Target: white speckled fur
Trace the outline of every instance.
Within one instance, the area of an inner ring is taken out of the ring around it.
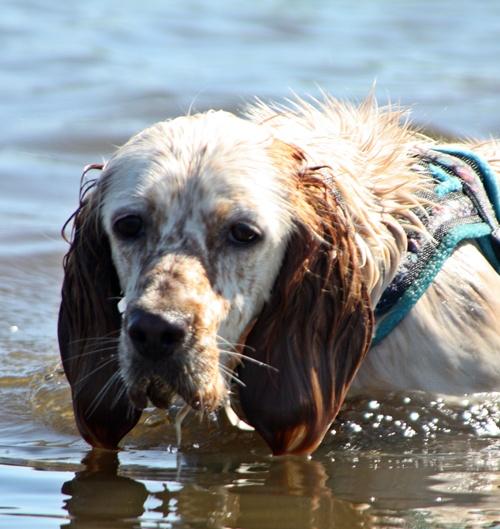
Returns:
[[[110,238],[113,257],[127,303],[127,313],[137,306],[155,313],[170,311],[191,312],[190,306],[196,306],[197,330],[197,340],[193,348],[198,353],[188,370],[199,373],[201,378],[193,384],[204,385],[217,394],[214,399],[218,404],[227,392],[221,373],[213,373],[219,362],[227,365],[234,356],[226,352],[218,359],[219,350],[232,349],[248,324],[257,314],[270,293],[292,226],[292,212],[286,204],[286,187],[281,184],[282,175],[266,153],[273,140],[269,131],[225,112],[210,112],[203,115],[184,117],[157,124],[134,137],[106,164],[102,178],[107,181],[102,210],[102,222]],[[225,223],[246,217],[259,226],[264,235],[263,242],[247,250],[222,245],[220,251],[210,252],[208,239],[224,237]],[[138,213],[147,219],[146,237],[139,244],[124,244],[115,237],[112,227],[115,218],[128,213]],[[122,330],[120,353],[121,370],[125,380],[132,385],[148,374],[142,373],[140,361]],[[168,297],[159,293],[169,282]],[[197,288],[204,280],[206,288]],[[182,281],[173,277],[182,274]],[[210,281],[206,278],[209,269]]]

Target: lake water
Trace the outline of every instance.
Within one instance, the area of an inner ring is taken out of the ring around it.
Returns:
[[[500,528],[500,395],[489,394],[451,400],[432,395],[371,396],[348,404],[321,449],[311,458],[272,458],[254,434],[235,432],[221,419],[199,424],[193,417],[185,429],[183,445],[179,451],[167,418],[151,409],[118,454],[90,451],[73,427],[68,388],[60,371],[55,333],[64,244],[58,235],[62,224],[76,206],[81,168],[87,163],[100,161],[135,131],[166,117],[212,107],[237,108],[253,97],[281,99],[294,92],[316,94],[318,85],[341,97],[363,99],[376,78],[378,98],[409,104],[418,123],[446,133],[484,137],[500,134],[500,2],[452,0],[265,1],[243,2],[187,0],[181,1],[77,0],[2,0],[0,18],[0,528],[297,528]]]

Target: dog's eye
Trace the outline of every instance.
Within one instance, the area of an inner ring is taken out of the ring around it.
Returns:
[[[251,244],[258,241],[261,237],[261,232],[255,227],[251,225],[241,222],[237,222],[230,227],[229,234],[229,240],[232,244],[240,246],[247,245]]]
[[[137,215],[128,215],[123,217],[116,220],[113,226],[115,233],[121,238],[126,239],[130,239],[138,237],[142,233],[143,229],[143,221],[141,217]]]

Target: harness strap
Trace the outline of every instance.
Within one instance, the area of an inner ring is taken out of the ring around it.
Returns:
[[[376,345],[393,330],[396,325],[403,319],[427,289],[447,259],[462,240],[477,240],[481,251],[500,275],[500,186],[498,177],[486,161],[473,152],[456,148],[435,148],[419,155],[419,159],[416,170],[423,171],[430,175],[436,184],[432,192],[422,196],[429,204],[424,211],[414,210],[432,237],[418,232],[409,232],[407,251],[401,262],[399,269],[391,284],[387,287],[375,309],[377,324],[376,333],[371,345]]]

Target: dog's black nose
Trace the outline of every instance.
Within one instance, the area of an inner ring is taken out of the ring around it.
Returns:
[[[154,360],[164,358],[172,354],[182,346],[188,334],[188,323],[180,316],[170,316],[154,314],[141,309],[133,309],[128,317],[127,332],[134,346],[138,353],[147,358]]]

